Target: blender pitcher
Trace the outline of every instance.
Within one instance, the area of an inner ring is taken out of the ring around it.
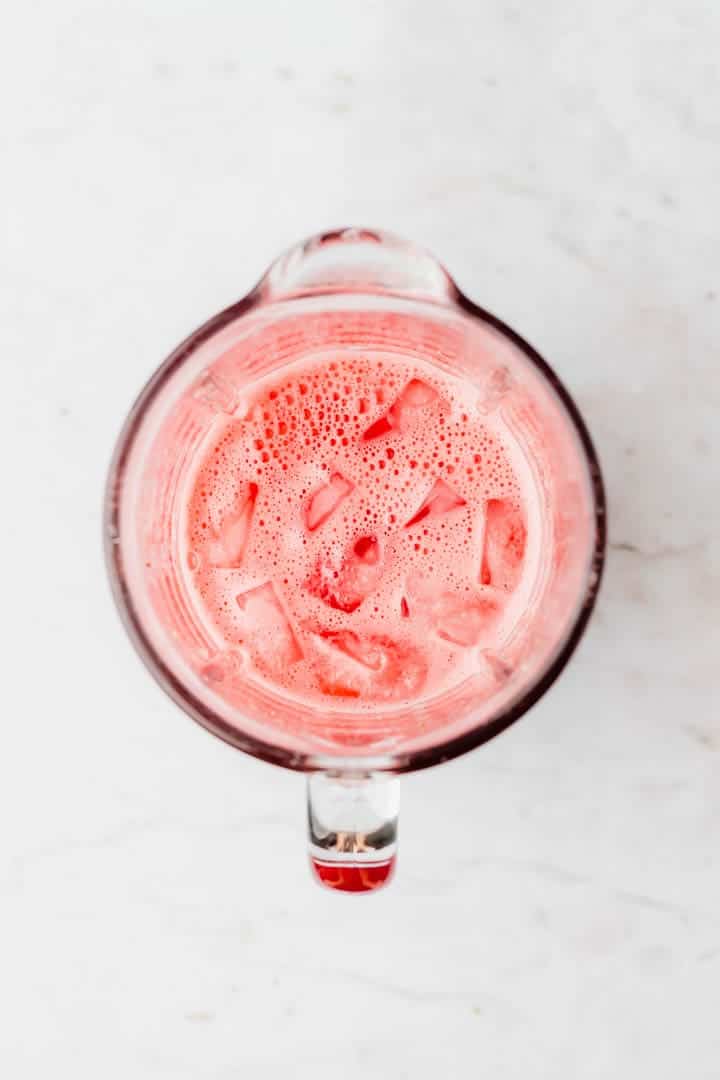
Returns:
[[[104,526],[107,563],[116,603],[130,637],[152,675],[185,712],[232,746],[272,763],[306,772],[310,861],[318,880],[331,888],[356,892],[373,890],[389,881],[396,857],[400,773],[443,762],[484,743],[523,715],[559,675],[580,639],[594,603],[604,558],[605,510],[599,463],[575,405],[551,369],[516,332],[463,296],[443,267],[429,254],[385,233],[350,227],[316,236],[277,259],[248,295],[208,321],[183,342],[153,375],[131,410],[118,441],[108,479]],[[506,427],[523,451],[542,497],[542,516],[534,542],[544,554],[522,618],[498,647],[479,651],[476,669],[452,691],[414,703],[395,701],[358,714],[339,699],[321,705],[294,700],[247,670],[242,654],[219,643],[195,612],[186,580],[198,555],[189,548],[181,524],[182,508],[198,457],[212,436],[241,414],[251,385],[294,362],[331,349],[373,351],[413,358],[469,381],[477,390],[478,409]]]

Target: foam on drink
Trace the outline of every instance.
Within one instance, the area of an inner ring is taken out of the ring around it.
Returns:
[[[248,659],[248,677],[269,680],[275,687],[315,704],[341,698],[344,707],[368,708],[379,702],[414,702],[454,687],[477,668],[479,652],[499,649],[523,607],[513,602],[531,568],[534,491],[521,474],[520,460],[500,422],[479,405],[477,386],[424,364],[398,357],[350,352],[302,362],[260,382],[246,393],[243,414],[220,418],[194,477],[185,526],[188,581],[206,625],[221,649],[241,649]]]

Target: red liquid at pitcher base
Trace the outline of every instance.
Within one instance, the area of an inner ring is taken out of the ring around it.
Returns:
[[[350,353],[329,356],[288,368],[250,388],[240,415],[218,422],[195,475],[187,507],[185,563],[195,603],[219,649],[238,651],[247,674],[307,703],[335,703],[362,711],[393,703],[414,703],[446,692],[476,671],[482,657],[491,659],[523,613],[537,571],[538,495],[527,463],[498,417],[485,412],[476,385],[417,362],[391,356]]]

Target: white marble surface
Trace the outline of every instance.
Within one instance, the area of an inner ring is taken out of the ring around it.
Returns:
[[[495,1080],[716,1080],[720,1072],[717,1000],[720,981],[720,725],[718,719],[720,291],[717,196],[720,179],[720,8],[714,0],[493,2],[250,2],[44,0],[7,11],[0,49],[1,228],[0,335],[3,358],[3,495],[4,736],[0,785],[0,1073],[13,1080],[69,1075],[79,1080],[491,1077]],[[515,325],[549,357],[575,394],[598,444],[610,492],[611,544],[606,581],[592,627],[562,680],[521,724],[480,752],[404,782],[401,869],[392,889],[366,901],[321,893],[305,867],[301,779],[232,752],[183,717],[151,684],[128,646],[108,599],[99,546],[101,488],[112,441],[131,398],[162,356],[198,322],[242,293],[279,249],[320,228],[353,222],[389,227],[434,249],[471,295]]]

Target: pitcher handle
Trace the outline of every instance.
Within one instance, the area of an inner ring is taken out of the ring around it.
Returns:
[[[400,783],[397,777],[381,773],[342,773],[317,772],[309,775],[307,781],[307,800],[310,862],[315,876],[323,886],[340,891],[359,893],[373,891],[389,883],[394,871],[396,859]]]

